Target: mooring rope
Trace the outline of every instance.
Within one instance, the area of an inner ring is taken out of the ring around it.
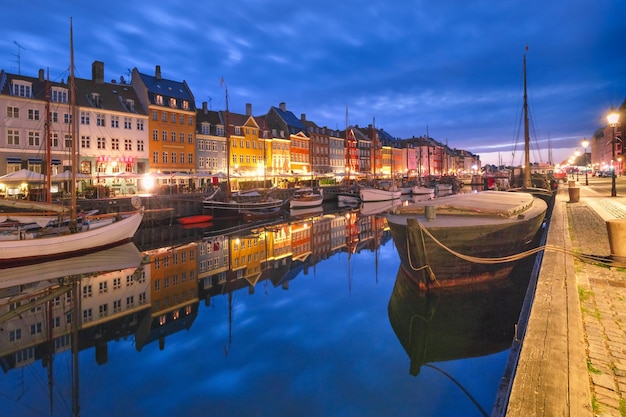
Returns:
[[[503,257],[485,258],[466,255],[456,251],[446,246],[431,234],[423,224],[418,222],[419,226],[423,233],[434,241],[439,246],[450,253],[459,258],[469,262],[484,264],[492,264],[507,263],[517,261],[534,254],[545,250],[570,255],[583,262],[607,267],[626,268],[626,264],[601,256],[589,254],[583,254],[552,245],[543,245],[515,254]],[[427,267],[432,278],[433,275],[432,270],[428,264],[423,267],[415,268],[412,263],[410,246],[409,241],[409,233],[406,234],[407,246],[407,253],[410,267],[415,271],[419,271]],[[422,239],[423,248],[425,248],[423,237]]]

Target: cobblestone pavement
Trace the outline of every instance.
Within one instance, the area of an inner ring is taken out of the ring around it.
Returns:
[[[613,267],[576,260],[575,265],[585,338],[587,346],[587,365],[592,396],[592,407],[595,416],[607,416],[626,417],[626,269]],[[610,252],[605,220],[583,198],[579,202],[567,204],[572,248],[575,252],[609,258]],[[592,203],[611,213],[614,218],[624,218],[625,214],[622,203],[614,203],[607,198]]]

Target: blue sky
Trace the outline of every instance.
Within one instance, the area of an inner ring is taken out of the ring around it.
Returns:
[[[93,60],[105,62],[105,80],[129,78],[132,67],[151,75],[160,64],[163,77],[188,82],[199,107],[205,100],[214,111],[225,109],[224,89],[219,87],[222,76],[228,86],[230,111],[244,113],[246,103],[251,103],[254,116],[266,113],[270,107],[285,101],[287,109],[322,126],[344,129],[347,106],[350,124],[366,125],[372,123],[399,138],[428,135],[443,143],[479,154],[484,163],[520,163],[522,155],[523,56],[526,52],[533,162],[566,159],[598,128],[606,124],[605,117],[611,106],[619,106],[626,97],[626,57],[624,53],[626,2],[619,0],[482,0],[344,1],[316,0],[250,0],[178,2],[128,1],[109,0],[104,3],[73,0],[5,2],[0,40],[0,68],[13,73],[20,73],[35,77],[39,68],[49,68],[51,80],[67,78],[69,63],[69,21],[73,19],[76,76],[90,79]]]

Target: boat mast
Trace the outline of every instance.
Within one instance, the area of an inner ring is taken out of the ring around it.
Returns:
[[[529,126],[528,111],[527,90],[526,67],[526,54],[524,54],[523,68],[524,84],[524,102],[523,106],[524,118],[524,154],[525,158],[524,175],[524,188],[531,188],[530,157],[530,151]],[[525,48],[528,50],[528,47]]]
[[[70,17],[70,83],[71,115],[71,176],[69,188],[71,197],[70,210],[70,228],[75,227],[76,223],[76,207],[77,203],[76,186],[76,170],[78,169],[77,146],[78,136],[76,108],[76,92],[74,70],[73,32],[72,25],[72,20]]]
[[[51,176],[52,172],[51,165],[51,129],[50,110],[51,90],[49,78],[49,67],[47,71],[46,86],[46,107],[45,130],[45,136],[46,144],[45,148],[46,152],[45,155],[45,170],[44,174],[46,175],[46,202],[51,204]]]
[[[230,161],[231,157],[230,152],[231,147],[230,145],[229,122],[229,116],[228,93],[228,89],[223,77],[222,76],[221,83],[225,88],[225,100],[226,104],[225,119],[225,132],[227,148],[227,180],[226,197],[226,201],[230,201],[231,195],[230,170]]]

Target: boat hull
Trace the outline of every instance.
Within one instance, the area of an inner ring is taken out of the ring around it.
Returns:
[[[49,260],[85,254],[112,247],[128,242],[132,240],[143,219],[143,211],[139,211],[125,218],[105,226],[76,233],[71,233],[20,240],[4,241],[0,242],[0,266],[12,266],[43,262]]]
[[[228,201],[210,200],[208,199],[203,201],[203,210],[215,217],[241,217],[247,214],[254,213],[262,214],[270,210],[280,208],[284,205],[284,201],[277,199],[271,199],[259,201],[242,202],[236,201]]]
[[[391,200],[400,199],[402,193],[399,189],[395,190],[387,190],[375,188],[362,188],[360,191],[360,197],[363,202],[372,202],[387,201]]]
[[[544,221],[547,207],[544,201],[527,196],[532,199],[532,205],[522,212],[516,212],[509,217],[504,217],[500,214],[489,215],[480,211],[476,214],[464,213],[436,215],[435,219],[429,221],[423,214],[387,214],[387,221],[405,273],[423,289],[442,287],[452,287],[500,279],[508,276],[517,261],[498,263],[485,263],[475,259],[463,259],[452,252],[468,257],[479,258],[497,258],[515,255],[530,249]],[[435,201],[446,201],[456,196],[452,196],[414,204],[436,207]],[[510,193],[494,192],[504,194]]]
[[[209,215],[194,215],[192,216],[182,217],[178,219],[178,222],[183,225],[189,225],[194,224],[211,222],[213,218],[213,216]]]

